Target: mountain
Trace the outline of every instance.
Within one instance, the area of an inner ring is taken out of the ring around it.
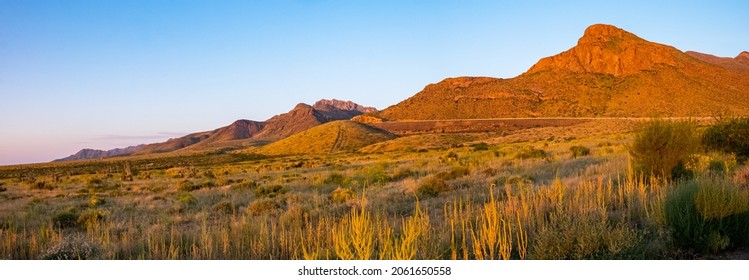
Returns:
[[[352,102],[350,104],[343,102],[339,103],[326,100],[317,101],[313,107],[303,103],[299,104],[293,109],[287,113],[278,115],[266,120],[264,129],[252,138],[255,140],[264,141],[274,141],[279,140],[308,129],[335,120],[348,120],[356,116],[363,114],[365,110],[372,111]]]
[[[315,154],[322,154],[342,152],[350,152],[369,145],[388,140],[394,139],[395,135],[386,131],[353,121],[342,120],[340,121],[334,121],[308,129],[284,139],[274,142],[264,146],[258,150],[259,153],[269,155]]]
[[[718,57],[713,55],[701,53],[693,51],[688,51],[685,53],[697,59],[711,64],[718,65],[732,70],[739,71],[749,72],[749,52],[744,51],[738,55],[734,58]]]
[[[359,113],[370,113],[375,112],[378,110],[373,107],[366,107],[358,104],[351,101],[343,101],[335,99],[323,99],[313,103],[312,107],[319,110],[332,111],[338,110],[339,111],[345,111]]]
[[[149,144],[134,154],[160,153],[180,150],[188,147],[192,150],[199,149],[236,140],[243,140],[255,142],[271,142],[279,140],[321,124],[336,120],[348,120],[355,116],[363,114],[365,110],[371,112],[371,107],[365,107],[349,101],[327,100],[323,99],[315,103],[315,107],[300,102],[289,112],[277,115],[263,122],[244,120],[238,120],[228,126],[222,127],[212,131],[194,133],[177,139],[171,139],[163,143]]]
[[[139,145],[137,146],[131,146],[124,148],[119,148],[108,150],[83,149],[76,153],[70,156],[63,158],[54,160],[54,162],[65,161],[77,160],[88,159],[93,159],[126,155],[131,153],[141,148],[146,145]]]
[[[448,78],[436,84],[429,85],[416,95],[371,116],[392,120],[462,119],[514,117],[603,117],[711,116],[717,113],[727,113],[739,115],[749,115],[749,77],[746,73],[718,63],[698,59],[673,47],[647,41],[631,33],[611,25],[597,24],[587,28],[575,47],[559,54],[541,59],[526,72],[514,78],[506,79],[483,77],[468,77]],[[743,61],[749,54],[743,53],[733,60]]]
[[[276,141],[325,123],[337,120],[347,120],[364,113],[376,112],[376,108],[363,106],[350,101],[344,101],[333,99],[329,100],[323,99],[316,102],[312,106],[302,103],[298,104],[289,112],[275,116],[263,122],[240,119],[227,126],[209,131],[192,133],[182,137],[170,139],[163,142],[112,150],[118,152],[103,151],[87,149],[82,150],[76,154],[57,161],[99,158],[123,155],[138,155],[170,152],[180,150],[198,150],[225,145],[239,141],[256,142],[264,143]]]

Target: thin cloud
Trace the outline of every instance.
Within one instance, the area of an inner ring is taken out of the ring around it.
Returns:
[[[113,141],[117,141],[124,140],[122,141],[133,140],[148,140],[169,138],[180,137],[186,135],[186,133],[176,132],[158,132],[157,134],[149,135],[119,135],[113,134],[101,135],[95,139],[100,140]]]

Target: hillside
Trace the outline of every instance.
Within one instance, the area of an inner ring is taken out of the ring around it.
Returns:
[[[315,154],[322,154],[353,151],[366,146],[395,138],[393,134],[367,125],[352,121],[333,121],[301,132],[279,141],[266,145],[258,150],[259,153],[267,155]]]
[[[134,151],[141,149],[144,145],[139,145],[137,146],[131,146],[124,148],[119,148],[108,150],[87,149],[83,149],[76,153],[70,156],[63,158],[54,160],[53,162],[64,161],[80,160],[85,159],[93,159],[126,155],[131,153]]]
[[[229,125],[214,130],[192,133],[182,137],[170,139],[164,142],[140,145],[123,149],[117,149],[106,151],[84,149],[73,155],[55,161],[65,161],[98,158],[127,155],[142,155],[171,152],[182,150],[196,151],[214,148],[234,148],[246,146],[249,144],[273,142],[322,124],[337,120],[348,120],[356,116],[377,111],[375,108],[363,106],[351,101],[344,101],[333,99],[323,99],[315,102],[313,106],[302,103],[298,104],[289,112],[277,115],[263,122],[240,119]]]
[[[506,79],[483,77],[468,77],[448,78],[436,84],[429,85],[415,95],[372,116],[391,120],[410,120],[490,118],[513,117],[601,117],[712,116],[719,112],[743,115],[749,115],[749,75],[745,72],[697,59],[672,47],[647,41],[631,33],[610,25],[597,24],[588,28],[574,47],[557,55],[541,59],[526,72],[514,78]],[[744,56],[740,55],[736,60],[742,60]]]
[[[348,120],[355,116],[364,113],[356,110],[340,109],[332,104],[322,103],[318,102],[316,107],[301,103],[287,113],[281,114],[268,119],[265,123],[265,127],[256,135],[251,138],[258,141],[266,141],[270,142],[279,140],[308,129],[335,120]]]

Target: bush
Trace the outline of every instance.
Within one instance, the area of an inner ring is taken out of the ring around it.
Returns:
[[[749,156],[749,118],[745,117],[746,118],[734,118],[721,121],[705,130],[702,138],[702,142],[707,149],[735,154],[741,162],[746,161]]]
[[[208,188],[215,187],[217,183],[213,180],[208,180],[200,182],[197,183],[189,180],[183,180],[185,181],[181,181],[178,185],[178,190],[182,192],[188,192],[198,190],[204,188]]]
[[[332,184],[341,186],[345,186],[348,182],[348,179],[343,175],[339,173],[332,173],[322,182],[325,184]]]
[[[355,194],[351,189],[338,187],[331,193],[330,199],[334,202],[342,203],[347,201],[353,198]]]
[[[449,181],[447,180],[452,180],[465,176],[469,174],[469,169],[466,167],[460,166],[456,166],[458,167],[454,167],[448,171],[444,171],[436,174],[435,177],[442,180]]]
[[[231,185],[231,188],[234,190],[242,190],[253,189],[257,188],[258,184],[256,181],[249,181],[245,182],[241,182]]]
[[[546,151],[541,149],[536,149],[532,147],[530,147],[525,149],[518,153],[515,157],[518,159],[528,159],[539,158],[543,159],[548,157],[548,155]]]
[[[372,184],[383,184],[388,182],[392,179],[385,173],[385,164],[377,164],[366,167],[362,171],[362,175],[366,181]]]
[[[668,195],[665,202],[665,212],[666,224],[670,229],[675,245],[681,248],[695,250],[701,252],[716,252],[731,248],[749,244],[749,232],[745,229],[749,228],[749,192],[724,177],[708,177],[688,181],[678,184],[673,192]]]
[[[181,193],[179,193],[177,197],[177,202],[184,205],[189,205],[197,203],[197,200],[192,194],[185,192]]]
[[[103,205],[105,202],[105,200],[96,195],[92,195],[89,199],[88,204],[88,206],[92,208]]]
[[[489,145],[487,143],[481,142],[476,144],[471,145],[471,146],[473,149],[473,151],[485,151],[489,149]]]
[[[570,149],[573,158],[575,158],[583,156],[588,156],[590,153],[590,149],[584,146],[571,146]]]
[[[286,188],[280,185],[275,185],[271,186],[259,186],[254,190],[254,194],[259,198],[264,197],[275,197],[286,192]]]
[[[424,179],[418,186],[415,191],[416,195],[419,196],[434,197],[441,193],[449,190],[450,188],[448,184],[442,179],[436,176],[435,176]]]
[[[64,212],[59,212],[53,215],[52,219],[52,223],[53,223],[55,227],[62,228],[70,228],[78,226],[78,214],[71,211],[62,211]]]
[[[231,214],[235,213],[236,209],[236,207],[232,202],[228,201],[220,201],[212,206],[212,208],[211,208],[214,212],[226,214]]]
[[[77,221],[78,225],[83,226],[87,228],[93,227],[95,224],[105,219],[106,215],[106,212],[102,210],[89,210],[78,216]]]
[[[31,189],[42,190],[52,190],[56,187],[52,184],[48,183],[44,181],[39,181],[31,183]]]
[[[281,208],[280,205],[270,198],[261,198],[250,203],[247,208],[247,213],[253,216],[259,216],[263,214],[271,213]]]
[[[42,259],[49,260],[76,260],[97,259],[102,249],[98,245],[94,243],[83,234],[73,234],[75,235],[65,237],[63,240],[53,245],[42,254]]]
[[[654,176],[665,177],[671,174],[677,166],[682,165],[688,160],[690,156],[696,152],[699,146],[699,136],[696,131],[695,123],[690,121],[680,122],[672,122],[660,120],[653,120],[643,125],[636,133],[634,141],[629,147],[629,153],[632,159],[631,163],[634,170],[640,174],[647,176],[654,175]]]
[[[408,168],[402,168],[395,172],[395,173],[391,178],[392,181],[400,181],[407,178],[411,177],[418,176],[418,173]]]

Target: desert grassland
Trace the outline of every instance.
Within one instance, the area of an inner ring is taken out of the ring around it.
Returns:
[[[87,164],[62,164],[0,169],[0,258],[7,259],[656,259],[710,257],[745,245],[749,235],[749,195],[746,187],[749,168],[741,165],[734,154],[701,149],[681,166],[687,177],[673,177],[636,171],[628,150],[639,122],[609,120],[585,123],[569,127],[541,127],[500,134],[485,133],[408,136],[362,148],[364,152],[278,157],[262,157],[254,155],[192,155],[192,161],[177,158],[104,161]]]

